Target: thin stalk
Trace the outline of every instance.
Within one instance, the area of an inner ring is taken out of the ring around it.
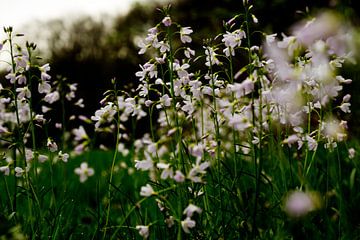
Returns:
[[[115,164],[115,160],[116,162],[118,152],[117,147],[119,145],[120,127],[120,110],[118,105],[116,101],[117,117],[116,122],[117,126],[116,137],[116,143],[112,161],[110,175],[109,179],[108,192],[108,203],[106,215],[106,220],[104,228],[103,239],[107,239],[106,238],[107,227],[109,222],[109,218],[111,206],[111,188],[113,179],[113,175]],[[115,96],[117,96],[116,83],[115,84]],[[117,100],[118,99],[114,100],[117,101]]]

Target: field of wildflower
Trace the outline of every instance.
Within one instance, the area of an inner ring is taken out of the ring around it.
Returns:
[[[0,239],[360,239],[360,189],[358,144],[347,124],[351,110],[351,96],[346,92],[352,81],[343,70],[346,64],[355,64],[358,31],[336,12],[326,11],[294,25],[289,36],[252,31],[252,25],[259,21],[252,11],[252,5],[244,0],[244,11],[224,22],[224,32],[216,34],[204,40],[202,49],[195,51],[192,45],[193,30],[191,26],[182,26],[171,17],[169,8],[162,8],[163,20],[149,30],[139,44],[139,53],[149,57],[149,61],[140,64],[138,72],[134,73],[135,89],[126,92],[117,79],[111,79],[112,86],[99,101],[99,108],[92,116],[70,115],[70,109],[82,108],[86,100],[77,95],[78,84],[64,78],[51,76],[51,63],[44,63],[36,54],[36,44],[26,41],[24,36],[10,27],[3,28],[8,37],[0,43],[1,54],[9,57],[7,73],[0,86]],[[149,131],[137,137],[141,125],[146,125]],[[251,38],[255,36],[262,39],[262,45],[254,45]]]

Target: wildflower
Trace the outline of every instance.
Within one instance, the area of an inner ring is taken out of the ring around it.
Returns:
[[[59,159],[66,163],[68,161],[69,155],[68,153],[62,153],[62,151],[59,151],[58,156]]]
[[[163,97],[162,95],[159,101],[159,103],[160,104],[156,105],[157,109],[160,109],[164,107],[168,107],[171,106],[171,102],[172,98],[169,97],[168,94],[164,94]]]
[[[83,98],[80,98],[76,103],[75,101],[74,105],[80,107],[80,108],[84,108],[86,106],[82,103],[84,102]]]
[[[150,186],[152,185],[146,184],[146,186],[143,186],[141,187],[140,196],[148,197],[155,194],[155,193],[152,187]]]
[[[205,170],[211,165],[209,164],[211,163],[207,162],[200,163],[201,159],[199,158],[198,158],[195,165],[193,165],[193,168],[189,171],[188,176],[189,179],[194,182],[202,182],[201,176],[205,174],[206,172]]]
[[[223,36],[222,42],[224,42],[226,48],[224,50],[225,55],[229,57],[230,55],[235,56],[234,48],[237,47],[239,47],[241,44],[241,40],[246,36],[245,32],[239,29],[231,33],[232,32],[226,32]]]
[[[19,85],[20,84],[26,84],[27,80],[25,76],[22,74],[21,74],[17,76],[16,79]]]
[[[5,173],[3,174],[7,176],[10,174],[10,169],[9,165],[5,166],[1,166],[0,168],[0,172],[1,172]]]
[[[170,51],[170,45],[167,43],[163,41],[160,41],[158,45],[159,49],[160,47],[160,52],[163,53]]]
[[[167,27],[171,26],[172,22],[171,18],[169,17],[171,16],[167,16],[163,18],[162,23],[165,24],[163,25]]]
[[[58,91],[53,91],[55,92],[50,93],[52,92],[46,94],[44,98],[44,101],[50,104],[51,104],[59,100],[60,99],[60,95]]]
[[[74,140],[77,141],[87,140],[89,138],[83,126],[81,125],[80,124],[79,128],[76,128],[72,130],[73,135],[75,136]]]
[[[186,48],[184,51],[184,55],[189,59],[192,57],[190,56],[195,56],[195,51],[189,48]]]
[[[9,73],[4,77],[9,80],[10,80],[10,83],[13,84],[15,83],[16,79],[16,75],[13,73]]]
[[[356,156],[355,155],[356,152],[354,148],[351,148],[348,150],[349,158],[352,159]]]
[[[149,236],[149,226],[139,225],[138,226],[137,224],[136,229],[139,230],[140,237],[141,236],[144,238],[148,238]]]
[[[16,177],[20,177],[24,175],[23,174],[25,173],[25,170],[20,167],[15,167],[15,175]]]
[[[34,157],[34,152],[33,151],[29,149],[25,149],[25,156],[26,162],[30,162]]]
[[[170,228],[174,225],[175,221],[174,223],[174,218],[175,217],[171,216],[165,219],[165,223],[167,224],[168,228]]]
[[[113,120],[115,113],[116,115],[116,111],[114,108],[113,103],[109,102],[111,103],[107,103],[107,105],[99,110],[96,111],[94,116],[91,117],[91,120],[96,121],[95,126],[95,128],[99,128],[101,124],[105,123],[110,122]]]
[[[117,148],[118,152],[120,152],[123,156],[127,156],[128,155],[130,151],[127,149],[125,147],[124,143],[119,143]]]
[[[284,211],[291,217],[297,218],[302,217],[315,210],[316,210],[321,207],[320,197],[319,197],[317,193],[311,192],[305,192],[297,190],[289,193],[285,200],[285,202]]]
[[[80,168],[77,168],[74,170],[75,174],[79,175],[80,177],[80,181],[81,183],[85,182],[88,178],[89,177],[94,175],[94,171],[93,168],[89,168],[87,163],[86,162],[82,162],[84,163],[81,163]]]
[[[42,65],[44,66],[39,67],[39,69],[41,73],[41,79],[44,81],[48,80],[52,77],[46,72],[50,71],[50,67],[48,63],[46,64]]]
[[[25,98],[25,97],[29,99],[31,97],[31,93],[28,87],[27,86],[22,88],[18,88],[17,87],[16,92],[18,92],[18,96],[17,96],[19,100],[21,100]]]
[[[192,39],[189,35],[194,31],[190,28],[192,27],[182,27],[180,30],[180,38],[181,42],[185,44],[185,43],[189,43],[193,40]]]
[[[138,161],[140,160],[135,160],[135,168],[140,169],[143,171],[149,170],[153,168],[153,160],[152,162],[151,158],[147,158],[149,159]]]
[[[190,217],[187,217],[185,220],[181,221],[181,225],[185,233],[190,233],[190,228],[191,228],[195,227],[196,223],[194,220],[190,219]]]
[[[183,102],[184,104],[185,105],[180,108],[190,116],[194,113],[195,109],[195,108],[192,101],[190,100],[184,100]]]
[[[220,65],[220,62],[217,57],[218,54],[214,51],[218,50],[211,47],[204,47],[205,49],[206,58],[206,62],[205,65],[209,67],[213,65]]]
[[[43,163],[48,160],[48,156],[40,154],[38,157],[38,161],[41,163]]]
[[[47,147],[49,148],[50,152],[54,152],[58,150],[58,146],[57,146],[56,142],[55,142],[49,138],[47,140]]]
[[[201,214],[202,210],[202,209],[192,204],[190,204],[184,209],[183,214],[184,214],[188,217],[192,217],[193,213],[196,212],[199,214]]]
[[[173,178],[176,182],[181,183],[179,182],[183,182],[185,181],[185,177],[183,173],[180,171],[178,170],[177,169]]]
[[[161,163],[157,163],[157,165],[156,165],[159,169],[163,169],[163,170],[160,177],[162,178],[160,179],[164,179],[171,178],[173,177],[173,171],[171,167],[170,168],[170,164]]]

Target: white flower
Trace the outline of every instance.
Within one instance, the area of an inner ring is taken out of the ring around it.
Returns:
[[[161,163],[157,163],[157,167],[160,169],[164,169],[163,170],[160,177],[162,178],[160,179],[164,179],[171,178],[173,177],[173,171],[171,167],[170,168],[170,164]]]
[[[56,142],[55,142],[49,138],[48,137],[47,144],[48,149],[49,147],[50,152],[54,152],[58,150],[58,146],[57,146]]]
[[[69,157],[69,154],[67,153],[62,153],[62,151],[59,151],[58,156],[58,158],[64,162],[67,162]]]
[[[185,233],[190,233],[190,228],[191,228],[195,227],[196,223],[196,222],[188,217],[185,220],[181,221],[181,225]]]
[[[171,18],[169,17],[171,16],[167,16],[163,18],[162,23],[165,24],[163,25],[167,27],[171,26],[172,22]]]
[[[38,161],[41,163],[42,163],[48,160],[48,156],[40,154],[38,157]]]
[[[83,126],[81,125],[80,124],[79,128],[76,128],[72,130],[73,135],[75,136],[74,140],[77,141],[85,140],[89,138]]]
[[[140,160],[135,160],[135,168],[139,170],[140,168],[143,171],[149,170],[153,168],[153,160],[152,162],[151,158],[147,158],[149,159],[138,161]]]
[[[16,75],[13,73],[9,73],[4,77],[9,80],[10,80],[10,83],[13,84],[15,83],[16,79]]]
[[[352,159],[356,156],[355,155],[356,152],[354,148],[351,148],[348,150],[349,158]]]
[[[15,176],[17,177],[21,177],[25,172],[25,170],[19,167],[15,167]]]
[[[310,212],[315,210],[319,208],[321,204],[318,194],[314,193],[305,192],[297,190],[289,193],[286,199],[285,198],[284,211],[291,217],[293,217],[298,218],[306,215]]]
[[[94,171],[93,168],[89,168],[87,163],[86,162],[82,162],[84,163],[81,163],[80,168],[77,168],[74,170],[75,174],[79,175],[80,177],[80,182],[82,183],[86,181],[88,177],[89,177],[94,175]]]
[[[39,67],[39,69],[41,73],[41,79],[44,81],[48,80],[52,77],[48,74],[47,73],[49,70],[50,72],[50,67],[48,63],[46,64],[42,65],[44,66]]]
[[[148,238],[149,236],[149,226],[139,225],[138,226],[137,224],[136,229],[139,230],[140,237],[141,236],[144,238]]]
[[[185,177],[183,173],[181,171],[177,170],[176,169],[175,176],[173,178],[175,181],[179,183],[179,182],[183,182],[185,181]]]
[[[29,149],[25,149],[25,156],[26,162],[30,162],[34,157],[34,152],[33,151]]]
[[[152,187],[150,186],[152,185],[146,184],[146,186],[143,186],[141,187],[140,196],[148,197],[154,194],[155,194],[155,193]]]
[[[17,93],[18,91],[18,99],[20,100],[26,97],[26,98],[30,98],[31,96],[31,91],[27,88],[29,87],[25,87],[21,88],[17,88],[16,91]]]
[[[51,93],[47,93],[44,98],[44,101],[50,104],[51,104],[59,100],[60,99],[60,95],[58,91],[55,91]]]
[[[189,48],[186,48],[184,51],[184,55],[188,58],[189,58],[190,60],[191,56],[195,56],[195,51]]]
[[[41,81],[38,86],[38,91],[40,94],[45,93],[47,94],[50,93],[51,89],[51,85],[46,81]]]
[[[180,38],[181,42],[185,44],[186,43],[188,42],[189,44],[192,40],[192,39],[189,35],[194,31],[190,28],[192,27],[182,27],[180,30]]]
[[[190,204],[184,209],[183,214],[184,214],[188,217],[190,217],[188,218],[192,217],[193,213],[196,212],[199,214],[201,214],[202,210],[202,209],[192,204]]]
[[[0,172],[1,172],[5,173],[3,174],[7,176],[10,174],[10,167],[8,166],[1,166],[0,168]]]

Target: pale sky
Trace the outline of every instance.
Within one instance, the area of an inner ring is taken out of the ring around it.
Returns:
[[[38,29],[45,25],[39,23],[57,19],[67,20],[67,22],[85,15],[86,16],[91,16],[98,20],[102,16],[117,16],[121,14],[126,14],[133,4],[146,2],[151,3],[165,3],[170,1],[168,0],[0,0],[1,11],[0,12],[0,42],[7,37],[3,31],[3,27],[12,26],[15,33],[24,33],[26,40],[35,41],[40,48],[44,50],[46,48],[46,31]],[[7,65],[2,62],[7,60],[8,56],[5,54],[0,54],[0,70],[7,66]],[[34,29],[38,34],[43,32],[45,35],[36,37],[32,36]],[[106,18],[106,20],[111,20],[111,18]]]
[[[4,26],[12,26],[16,28],[30,23],[34,20],[50,20],[56,18],[61,18],[76,17],[83,14],[97,17],[103,14],[115,15],[116,14],[126,13],[134,2],[139,2],[150,1],[148,0],[0,0],[1,5],[0,18],[0,24],[1,28]]]

